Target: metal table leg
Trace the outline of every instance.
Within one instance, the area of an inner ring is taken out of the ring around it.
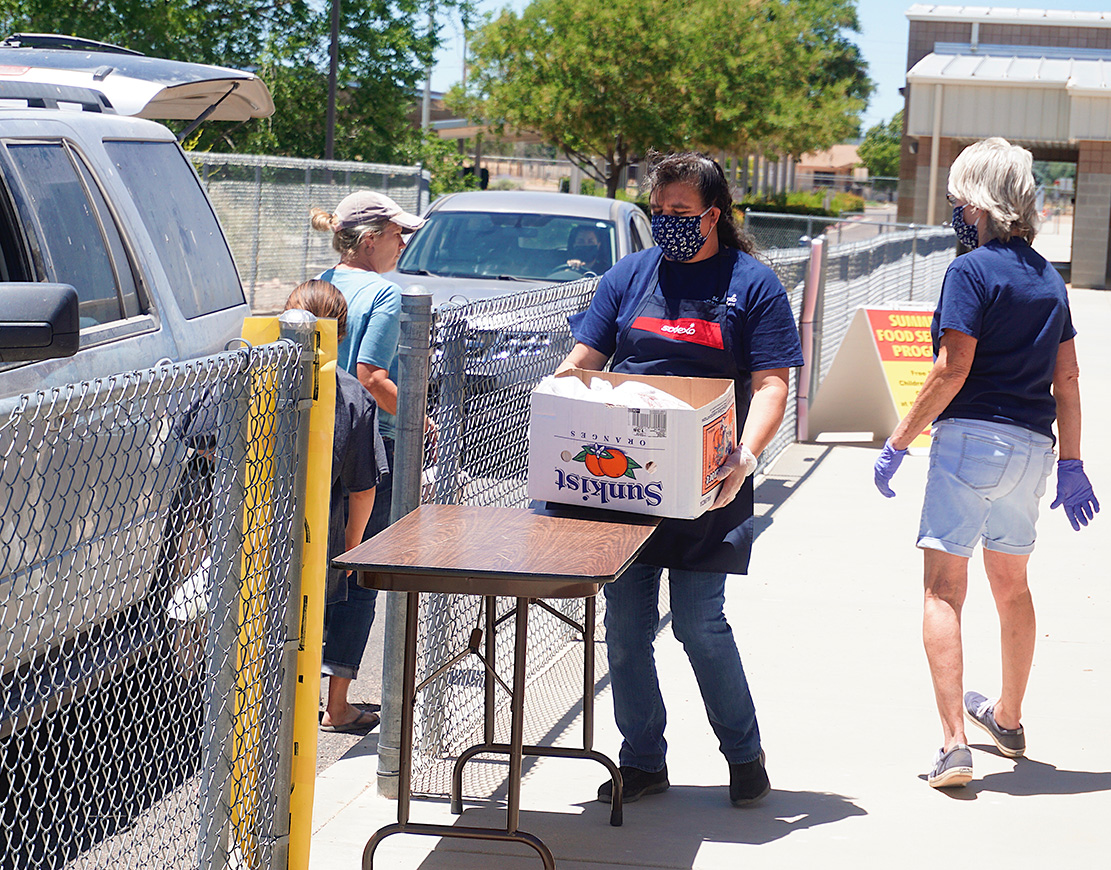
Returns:
[[[411,791],[412,733],[416,688],[416,657],[419,593],[409,592],[407,598],[400,757],[399,762],[398,823],[380,828],[370,839],[364,849],[362,863],[363,870],[373,870],[373,857],[378,844],[388,836],[401,833],[460,838],[522,842],[533,848],[539,855],[546,870],[555,870],[555,861],[550,849],[536,836],[519,830],[523,729],[525,671],[527,640],[528,599],[517,599],[513,687],[511,702],[510,776],[506,826],[504,830],[489,828],[463,827],[409,822]]]
[[[517,611],[533,602],[543,607],[582,633],[584,645],[583,714],[583,748],[522,745],[522,755],[542,757],[585,758],[596,761],[607,768],[613,784],[610,824],[617,827],[623,825],[623,783],[619,769],[609,757],[593,749],[595,653],[594,638],[596,623],[596,598],[585,598],[585,615],[583,625],[575,623],[542,601],[517,599]],[[484,727],[484,743],[467,748],[458,758],[453,767],[451,791],[451,812],[459,814],[463,813],[462,790],[463,769],[466,763],[476,756],[489,753],[512,754],[512,745],[494,742],[494,719],[496,711],[494,700],[494,681],[488,673],[485,682]],[[486,598],[486,662],[493,662],[496,598]],[[515,652],[524,655],[524,650],[515,645]],[[510,771],[510,788],[515,779]],[[519,669],[524,670],[523,660]],[[515,658],[515,679],[517,666]]]

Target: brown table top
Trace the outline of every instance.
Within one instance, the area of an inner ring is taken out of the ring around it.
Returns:
[[[610,512],[578,517],[571,511],[536,506],[524,509],[482,506],[425,504],[361,545],[333,560],[339,568],[360,571],[360,584],[382,590],[436,592],[539,598],[593,597],[604,583],[612,581],[632,562],[659,523],[659,518]]]

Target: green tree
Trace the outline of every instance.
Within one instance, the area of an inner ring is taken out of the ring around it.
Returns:
[[[330,34],[330,3],[305,0],[177,0],[155,3],[143,0],[0,0],[0,26],[8,32],[47,32],[74,35],[122,45],[153,56],[253,70],[269,85],[277,108],[272,118],[244,123],[206,121],[194,147],[318,158],[324,155]],[[406,120],[440,37],[428,24],[430,3],[440,10],[470,6],[471,0],[349,0],[341,5],[335,157],[341,159],[390,162],[403,160],[420,150],[420,136]]]
[[[1035,161],[1033,163],[1032,171],[1037,183],[1046,186],[1052,186],[1057,179],[1069,178],[1076,179],[1076,163],[1049,161]]]
[[[851,130],[871,88],[857,48],[842,35],[858,26],[853,0],[742,0],[727,5],[719,0],[689,0],[686,4],[625,0],[535,0],[519,15],[506,9],[473,36],[471,72],[466,88],[456,87],[450,97],[452,104],[500,131],[515,129],[533,131],[555,146],[615,195],[622,168],[651,149],[681,148],[788,150],[796,153],[833,144]]]
[[[890,121],[877,124],[869,128],[862,143],[858,149],[858,155],[873,177],[898,177],[899,173],[901,141],[903,128],[903,111],[899,110]]]

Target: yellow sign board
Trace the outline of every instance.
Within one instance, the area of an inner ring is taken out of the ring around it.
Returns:
[[[876,442],[885,439],[910,409],[933,363],[932,341],[930,336],[931,310],[902,307],[889,309],[858,308],[809,412],[810,436],[826,433],[870,432]],[[928,447],[928,431],[915,438],[912,447]]]

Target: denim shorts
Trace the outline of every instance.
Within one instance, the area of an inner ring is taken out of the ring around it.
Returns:
[[[929,468],[917,546],[970,558],[978,540],[985,548],[1007,554],[1024,555],[1033,552],[1038,506],[1056,458],[1051,437],[1013,425],[970,419],[949,419],[938,422],[933,429]]]

